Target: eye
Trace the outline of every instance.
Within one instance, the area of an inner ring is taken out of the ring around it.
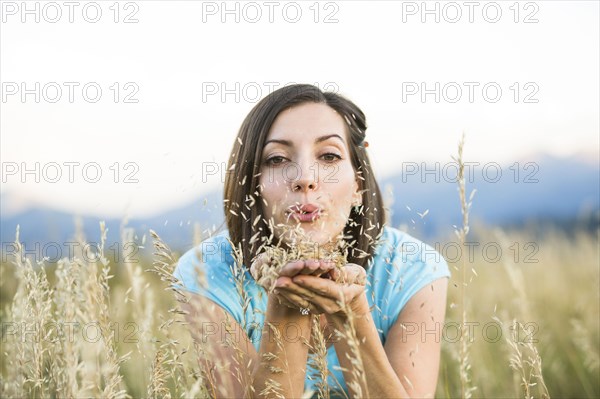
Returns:
[[[282,156],[273,156],[269,158],[265,161],[265,165],[272,166],[282,164],[285,162],[286,158]],[[334,153],[327,153],[320,156],[327,162],[331,162],[329,163],[335,162],[342,159],[343,158],[339,155]]]
[[[280,156],[273,156],[266,160],[265,163],[267,165],[277,165],[283,163],[283,162],[285,159],[284,157]],[[276,162],[277,161],[279,162]]]
[[[322,157],[327,157],[325,160],[329,162],[333,162],[343,159],[338,154],[332,153],[325,153],[327,154],[323,154]]]

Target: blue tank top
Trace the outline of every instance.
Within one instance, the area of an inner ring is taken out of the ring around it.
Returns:
[[[435,280],[444,277],[450,277],[450,270],[444,258],[430,246],[404,232],[386,225],[374,255],[367,265],[367,281],[365,289],[373,318],[383,346],[390,330],[405,305],[414,294]],[[267,301],[266,291],[257,284],[247,269],[238,267],[234,260],[232,248],[228,240],[228,231],[224,230],[201,243],[188,251],[180,258],[173,274],[183,285],[178,287],[193,293],[199,294],[213,301],[230,314],[245,331],[258,353],[264,323]],[[332,344],[327,351],[327,360],[329,372],[328,385],[332,395],[341,390],[348,392],[334,347]],[[310,353],[306,374],[305,389],[315,390],[319,378],[310,361]],[[205,283],[199,284],[197,268],[203,271]],[[246,311],[243,313],[243,301],[249,301]],[[245,294],[241,295],[240,290],[242,286]]]

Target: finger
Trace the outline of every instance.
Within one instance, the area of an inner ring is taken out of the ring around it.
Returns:
[[[317,296],[307,299],[313,306],[316,309],[321,313],[332,314],[339,312],[341,308],[336,300],[327,297],[321,296]]]
[[[332,261],[326,260],[320,260],[318,269],[311,275],[315,276],[319,276],[325,275],[331,270],[335,267],[335,265]]]
[[[340,305],[345,304],[349,306],[352,301],[358,296],[363,294],[365,290],[364,286],[356,284],[352,284],[344,288],[341,293],[339,301],[341,302]]]
[[[304,263],[304,268],[297,274],[311,275],[317,271],[319,271],[318,270],[320,266],[320,262],[317,260],[305,260]]]
[[[262,263],[271,265],[272,259],[268,252],[263,252],[258,258],[257,260]]]
[[[298,308],[298,305],[290,301],[289,299],[282,295],[278,295],[275,297],[278,302],[280,305],[284,305],[289,308],[295,309]]]
[[[331,280],[337,281],[340,277],[341,276],[341,272],[339,268],[334,265],[334,267],[326,273],[325,277]]]
[[[281,268],[279,275],[282,276],[292,277],[298,274],[304,267],[304,261],[302,260],[297,260],[288,263]]]
[[[308,289],[300,286],[292,282],[292,280],[286,277],[287,278],[280,278],[276,281],[275,286],[280,292],[289,292],[307,298],[311,298],[317,295],[315,292]]]
[[[360,284],[364,285],[364,276],[361,275],[360,272],[352,271],[348,271],[345,276],[344,283],[347,284]]]
[[[336,281],[308,276],[297,276],[292,279],[293,283],[305,288],[318,294],[317,297],[321,296],[340,301],[342,296],[348,297],[350,294],[350,300],[358,293],[363,292],[366,286],[355,284],[349,284],[347,285],[334,282]]]
[[[342,272],[344,275],[343,281],[347,284],[355,284],[366,285],[366,272],[364,268],[358,265],[354,264],[347,264],[342,268]]]
[[[321,260],[312,259],[304,261],[304,268],[298,272],[298,274],[320,276],[325,273],[333,267],[332,262],[325,260]]]
[[[253,278],[258,281],[260,278],[262,267],[259,266],[258,262],[253,262],[250,268],[250,272]]]
[[[273,283],[272,279],[266,276],[262,276],[257,282],[258,284],[262,286],[265,290],[270,291],[272,290]]]
[[[323,296],[316,296],[308,300],[317,308],[322,309],[324,313],[333,314],[341,312],[345,313],[352,312],[352,302],[355,298],[364,293],[364,286],[354,285],[344,287],[339,292],[339,298],[330,298]]]
[[[305,308],[309,306],[309,301],[291,292],[285,292],[278,290],[278,296],[284,297],[288,302],[292,303],[294,308]]]
[[[266,272],[270,267],[272,262],[272,258],[265,252],[256,257],[252,263],[250,269],[250,273],[257,282]]]
[[[339,290],[343,288],[340,284],[330,280],[319,278],[312,276],[295,276],[292,280],[293,283],[299,286],[315,292],[319,295],[334,299],[338,298],[339,294]]]

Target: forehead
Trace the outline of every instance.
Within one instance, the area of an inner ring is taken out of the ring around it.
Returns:
[[[275,120],[267,136],[267,140],[272,139],[286,139],[295,142],[301,142],[307,140],[313,142],[315,138],[328,134],[337,134],[341,136],[346,144],[346,124],[342,116],[332,108],[325,104],[319,103],[304,103],[285,110],[280,113]]]

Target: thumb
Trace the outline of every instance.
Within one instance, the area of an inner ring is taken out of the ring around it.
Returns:
[[[352,263],[348,263],[344,268],[346,276],[346,283],[350,284],[354,284],[365,285],[366,283],[366,274],[365,270],[362,266]]]

